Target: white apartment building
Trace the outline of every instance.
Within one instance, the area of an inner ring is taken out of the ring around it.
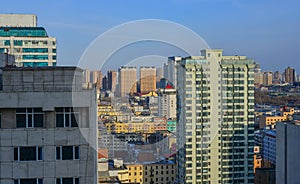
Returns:
[[[253,166],[254,126],[254,61],[243,56],[223,56],[222,50],[207,50],[201,51],[202,56],[193,56],[185,58],[177,62],[177,71],[178,111],[177,138],[178,154],[177,158],[178,170],[177,178],[179,183],[193,184],[237,183],[254,183]]]
[[[176,88],[176,78],[177,72],[176,65],[178,60],[179,62],[182,58],[183,57],[175,56],[173,57],[168,57],[168,62],[164,64],[163,69],[164,74],[164,78],[169,82]]]
[[[168,119],[176,119],[176,115],[177,111],[176,110],[177,106],[176,101],[176,89],[172,89],[174,88],[170,85],[167,85],[165,89],[158,89],[158,112],[160,117],[165,117]]]
[[[82,77],[82,70],[75,67],[41,67],[37,68],[31,67],[22,68],[11,67],[1,68],[3,80],[1,84],[0,99],[0,184],[64,184],[68,183],[73,184],[97,184],[97,116],[96,93],[95,88],[89,89],[83,88]]]

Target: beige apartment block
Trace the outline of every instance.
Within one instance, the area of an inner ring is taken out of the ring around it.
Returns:
[[[142,93],[153,92],[151,91],[156,91],[156,68],[154,67],[150,67],[142,66],[140,69],[140,90]]]

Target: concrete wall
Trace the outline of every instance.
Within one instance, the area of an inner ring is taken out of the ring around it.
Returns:
[[[300,146],[299,142],[300,136],[300,126],[289,122],[287,123],[277,123],[276,128],[276,182],[277,184],[288,183],[299,183],[300,179],[300,176],[298,171],[300,170],[300,162],[299,158]]]
[[[37,16],[32,14],[0,14],[0,26],[7,27],[36,27],[37,25]]]
[[[0,140],[0,184],[12,184],[14,179],[27,178],[42,178],[45,184],[54,184],[56,178],[65,177],[75,177],[80,179],[80,183],[97,183],[97,118],[96,93],[95,89],[91,89],[87,90],[82,88],[82,73],[75,73],[76,68],[61,67],[53,68],[44,67],[46,68],[16,68],[4,69],[3,76],[6,84],[12,85],[19,84],[23,86],[15,90],[11,88],[7,87],[2,91],[0,91],[0,107],[1,117]],[[44,115],[44,128],[16,128],[16,108],[42,108]],[[79,116],[78,122],[80,128],[76,127],[56,128],[56,118],[55,107],[74,107],[78,110]],[[42,161],[14,161],[14,148],[20,146],[35,146],[42,147],[43,157]],[[56,160],[56,146],[67,146],[79,146],[79,160]],[[55,85],[62,82],[65,84],[73,84],[73,76],[74,75],[77,83],[79,87],[72,93],[72,87],[56,89],[56,88],[34,90],[33,88],[26,88],[27,86],[34,85],[40,82],[51,82]],[[40,75],[40,79],[33,76]]]

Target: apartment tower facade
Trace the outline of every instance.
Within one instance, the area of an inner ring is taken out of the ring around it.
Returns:
[[[119,85],[119,94],[121,97],[125,97],[125,96],[130,94],[132,93],[136,93],[137,91],[137,82],[136,71],[137,73],[136,67],[127,66],[123,66],[119,68],[118,73],[119,81],[118,79]]]
[[[143,66],[141,67],[140,68],[140,92],[144,93],[156,91],[156,68],[151,66]]]
[[[8,53],[14,55],[15,57],[16,66],[32,67],[36,66],[40,67],[45,66],[56,66],[56,38],[48,36],[47,31],[42,27],[37,27],[37,17],[34,15],[10,14],[0,14],[0,53]]]
[[[222,50],[207,50],[200,51],[202,56],[193,56],[185,58],[177,62],[177,70],[178,112],[177,137],[178,155],[177,159],[178,167],[178,173],[177,178],[179,183],[193,184],[200,183],[253,183],[254,178],[253,171],[254,121],[254,61],[243,56],[223,56]]]

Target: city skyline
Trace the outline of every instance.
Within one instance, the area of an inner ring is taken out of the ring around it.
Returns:
[[[299,37],[297,36],[300,26],[296,23],[299,17],[296,13],[299,6],[299,2],[292,0],[288,2],[276,1],[267,1],[263,2],[259,1],[244,2],[235,0],[229,1],[218,0],[210,1],[182,1],[178,0],[174,1],[143,3],[134,1],[126,3],[126,6],[119,3],[92,1],[84,4],[66,0],[62,2],[44,2],[28,1],[24,2],[12,1],[3,2],[1,13],[32,13],[38,16],[38,25],[46,27],[50,36],[56,36],[58,43],[58,58],[57,60],[59,65],[76,65],[82,54],[92,41],[102,33],[113,27],[130,21],[148,19],[161,19],[175,22],[184,26],[194,31],[204,39],[211,48],[223,48],[226,54],[231,53],[251,56],[255,61],[259,62],[266,71],[275,71],[286,66],[290,66],[298,69],[300,64],[293,57],[297,50],[297,42],[299,42]],[[164,57],[173,56],[178,56],[177,52],[169,48],[169,53]],[[52,12],[55,8],[55,14]],[[268,12],[277,12],[272,14]]]

